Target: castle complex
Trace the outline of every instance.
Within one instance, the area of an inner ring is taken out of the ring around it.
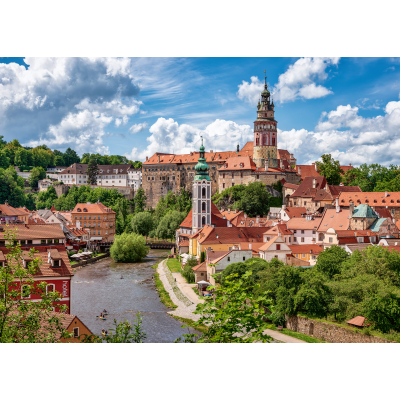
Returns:
[[[286,150],[277,149],[277,122],[274,116],[274,104],[265,80],[264,89],[261,94],[261,100],[257,106],[257,118],[254,124],[254,142],[247,142],[240,151],[238,144],[236,151],[215,152],[211,150],[206,153],[202,144],[203,151],[180,155],[164,153],[156,153],[144,162],[142,168],[142,185],[147,197],[147,205],[154,208],[161,196],[165,196],[170,191],[179,191],[181,187],[191,192],[196,172],[195,167],[200,157],[209,165],[209,175],[211,191],[211,196],[215,194],[217,190],[221,191],[236,184],[246,184],[258,181],[270,185],[282,180],[295,184],[299,183],[301,176],[295,171],[296,159]]]

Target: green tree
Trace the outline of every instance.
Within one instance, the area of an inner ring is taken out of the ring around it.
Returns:
[[[200,337],[199,342],[210,343],[234,343],[269,342],[273,339],[264,333],[267,326],[263,319],[264,313],[266,308],[273,310],[271,303],[263,296],[257,296],[253,295],[253,289],[250,281],[251,271],[249,271],[239,279],[235,274],[228,277],[225,281],[224,285],[215,288],[215,297],[207,298],[203,304],[198,304],[195,313],[200,315],[200,319],[195,324],[195,326],[202,324],[207,326],[207,331]]]
[[[75,150],[73,150],[70,148],[69,148],[65,151],[64,155],[64,159],[66,166],[69,166],[75,163],[79,163],[80,161],[80,159]]]
[[[186,217],[186,213],[182,212],[175,211],[171,211],[165,215],[160,221],[157,227],[156,234],[157,238],[168,239],[174,239],[176,232],[180,225]]]
[[[22,147],[15,151],[15,159],[14,161],[16,166],[23,170],[24,169],[28,166],[28,151]]]
[[[342,179],[341,177],[344,172],[341,168],[339,161],[333,159],[331,154],[325,154],[321,157],[323,162],[316,162],[317,169],[319,174],[325,177],[329,185],[339,185]]]
[[[116,235],[113,243],[110,249],[110,254],[114,261],[124,263],[133,263],[141,261],[148,253],[149,249],[146,245],[146,241],[144,237],[140,235],[133,233],[129,234],[125,233],[120,234],[122,235]]]
[[[127,320],[122,321],[118,323],[116,319],[114,319],[114,329],[110,329],[110,334],[102,339],[108,343],[143,343],[143,340],[145,340],[147,335],[143,330],[141,325],[143,318],[139,311],[136,315],[136,319],[133,324]]]
[[[136,193],[135,198],[134,196],[135,209],[135,213],[143,212],[145,210],[147,197],[143,188],[139,188]]]
[[[5,169],[9,167],[10,165],[10,157],[8,156],[9,152],[10,151],[6,148],[4,148],[0,150],[0,168],[4,168]]]
[[[266,215],[269,211],[270,206],[270,202],[272,197],[268,192],[265,185],[261,182],[253,182],[248,185],[243,192],[241,198],[234,203],[233,208],[242,210],[251,217],[254,217],[258,215]]]
[[[38,209],[42,209],[46,208],[50,209],[53,205],[55,200],[57,199],[57,195],[55,190],[53,186],[51,186],[45,191],[43,191],[39,192],[37,197],[36,204],[36,208]]]
[[[97,177],[99,173],[99,170],[98,165],[95,159],[94,158],[90,158],[88,165],[87,173],[88,175],[88,183],[91,185],[97,185]]]
[[[29,178],[29,183],[32,189],[38,187],[38,181],[44,179],[46,176],[46,172],[44,168],[42,167],[36,167],[32,169],[31,174]]]
[[[0,204],[4,204],[6,199],[10,205],[14,207],[22,207],[25,202],[25,195],[23,191],[23,179],[18,176],[16,170],[10,165],[6,170],[0,168]]]
[[[25,269],[22,259],[22,250],[17,240],[16,231],[7,228],[5,238],[7,242],[13,244],[7,244],[6,262],[4,267],[0,268],[0,343],[41,343],[58,342],[60,337],[67,338],[72,336],[65,331],[62,322],[65,315],[52,313],[54,303],[60,301],[60,292],[46,292],[47,283],[43,281],[38,283],[33,278],[41,262],[40,258],[36,257],[34,249],[30,249],[29,253],[30,259]],[[21,297],[21,287],[23,293],[40,295],[40,301],[30,301]],[[60,312],[66,312],[68,308],[64,305],[58,305]]]
[[[144,236],[149,236],[150,232],[154,229],[154,220],[152,215],[148,212],[140,212],[136,214],[135,214],[132,219],[131,221],[132,231],[137,234]]]
[[[347,261],[349,257],[348,253],[341,247],[337,246],[332,246],[327,248],[319,254],[315,268],[319,271],[324,274],[331,279],[335,274],[340,274],[343,262]]]

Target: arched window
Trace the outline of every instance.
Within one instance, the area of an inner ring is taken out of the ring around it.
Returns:
[[[206,204],[204,201],[202,204],[202,211],[205,212],[206,210]]]
[[[206,188],[203,187],[202,190],[202,197],[206,197]]]
[[[202,225],[203,227],[206,223],[206,218],[204,215],[202,218]]]

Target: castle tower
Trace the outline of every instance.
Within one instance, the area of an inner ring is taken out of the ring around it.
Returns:
[[[211,180],[209,176],[209,167],[205,159],[205,149],[203,145],[203,138],[200,150],[199,157],[197,165],[195,166],[196,174],[194,178],[193,185],[192,226],[192,234],[195,233],[206,225],[211,225]]]
[[[257,108],[257,119],[254,123],[254,143],[253,160],[257,167],[261,168],[265,166],[267,161],[269,167],[278,168],[277,149],[277,122],[274,118],[274,103],[270,99],[270,93],[267,87],[266,76],[264,89],[261,94],[261,102],[259,101]]]

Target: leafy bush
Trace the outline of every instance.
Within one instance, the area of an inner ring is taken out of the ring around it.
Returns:
[[[124,263],[132,263],[141,261],[149,252],[149,247],[146,246],[146,241],[144,237],[140,235],[133,233],[129,234],[127,233],[123,233],[120,235],[116,235],[114,242],[110,249],[110,254],[114,261]]]

